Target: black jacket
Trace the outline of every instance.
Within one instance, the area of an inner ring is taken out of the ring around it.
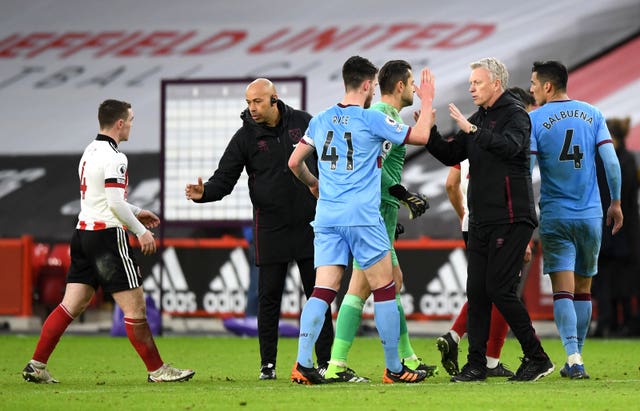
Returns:
[[[249,178],[248,185],[253,208],[254,236],[257,264],[278,263],[313,257],[313,230],[309,223],[314,219],[316,200],[307,187],[295,177],[288,167],[288,160],[295,147],[307,128],[311,115],[303,111],[296,110],[278,100],[278,107],[281,114],[281,121],[275,128],[254,122],[247,109],[240,114],[244,124],[234,135],[226,148],[214,174],[206,183],[203,197],[199,202],[217,201],[230,194],[245,168]],[[307,164],[312,173],[317,174],[317,163],[314,157],[309,157]]]
[[[468,120],[479,128],[476,133],[468,134],[460,131],[449,141],[444,141],[434,125],[427,147],[431,154],[446,165],[453,166],[468,158],[470,166],[467,198],[469,209],[469,222],[473,225],[484,225],[523,222],[537,226],[530,168],[530,119],[521,102],[509,92],[504,92],[491,108],[485,109],[481,107]]]
[[[632,263],[639,261],[640,241],[640,216],[638,204],[638,196],[639,184],[637,172],[638,169],[633,155],[624,146],[620,146],[615,149],[620,164],[621,174],[621,206],[624,218],[624,223],[617,235],[612,235],[611,228],[606,223],[606,218],[603,218],[603,231],[600,252],[600,257],[623,259],[630,259]],[[596,154],[596,169],[602,207],[605,217],[611,201],[605,170],[600,156]]]

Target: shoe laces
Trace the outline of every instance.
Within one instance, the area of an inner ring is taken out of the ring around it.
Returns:
[[[181,375],[182,374],[182,370],[176,368],[171,366],[170,364],[166,364],[161,367],[161,369],[156,372],[153,373],[155,377],[163,376],[170,377],[177,377]]]
[[[411,382],[416,380],[420,375],[421,373],[410,369],[405,366],[399,373],[394,373],[389,370],[389,373],[400,380],[405,381]]]
[[[349,368],[347,368],[347,369],[341,372],[337,373],[339,377],[340,375],[345,381],[352,382],[369,382],[369,378],[359,376],[353,369]]]
[[[337,374],[341,375],[340,374],[346,375],[352,377],[358,377],[357,373],[352,369],[350,368],[346,368],[346,369],[337,373]]]
[[[532,376],[532,375],[535,371],[535,361],[531,359],[526,357],[521,357],[522,363],[518,369],[515,375],[518,377],[522,377],[527,379]]]
[[[29,368],[28,372],[32,372],[36,375],[39,380],[46,382],[52,382],[57,383],[58,381],[54,379],[48,371],[46,365],[42,366],[37,365],[30,361],[27,366]]]
[[[443,337],[446,341],[449,346],[450,349],[455,348],[457,349],[458,344],[459,343],[455,341],[453,337],[450,333],[446,333]]]
[[[525,357],[519,357],[519,358],[521,361],[521,363],[517,370],[515,374],[516,376],[520,376],[526,368],[529,362],[529,359]]]
[[[261,366],[261,372],[268,372],[269,370],[273,370],[275,369],[275,365],[272,363],[268,363],[266,364]]]

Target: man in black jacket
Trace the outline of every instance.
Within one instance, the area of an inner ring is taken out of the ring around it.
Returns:
[[[516,293],[525,250],[537,223],[530,171],[530,119],[519,99],[509,92],[505,92],[509,76],[504,65],[495,58],[486,58],[471,64],[470,91],[474,104],[480,108],[467,120],[453,103],[449,105],[450,115],[461,129],[450,141],[443,140],[434,125],[427,147],[431,154],[446,165],[452,166],[468,158],[470,166],[468,191],[469,225],[467,294],[468,298],[468,329],[469,351],[466,364],[460,373],[450,379],[454,382],[480,381],[486,379],[486,347],[489,334],[492,302],[497,307],[508,323],[521,345],[525,356],[520,367],[511,381],[533,381],[551,373],[554,368],[536,335],[526,308]]]
[[[258,329],[261,359],[261,379],[276,379],[275,371],[281,302],[289,263],[295,260],[299,269],[305,294],[309,297],[313,291],[315,280],[313,241],[314,235],[310,223],[314,218],[316,199],[309,189],[292,174],[288,166],[288,159],[307,128],[311,116],[306,112],[294,109],[278,99],[273,82],[260,77],[248,85],[246,92],[247,109],[242,112],[243,125],[233,136],[226,149],[213,176],[205,184],[200,177],[197,184],[187,184],[185,191],[187,198],[199,203],[218,201],[231,193],[244,168],[249,177],[249,190],[253,208],[254,237],[256,264],[259,268],[259,292]],[[333,338],[332,316],[329,308],[326,315],[325,323],[316,346],[316,353],[319,366],[326,366],[330,358],[330,351]],[[316,160],[312,158],[306,164],[317,176]]]

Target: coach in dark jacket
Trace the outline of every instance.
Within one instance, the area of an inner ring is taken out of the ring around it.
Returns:
[[[437,128],[432,129],[432,137],[436,133],[437,137],[430,139],[427,147],[434,156],[446,165],[452,166],[468,158],[470,165],[470,179],[467,193],[470,223],[480,226],[523,222],[528,224],[534,229],[537,225],[531,176],[528,164],[530,160],[529,147],[531,125],[529,117],[519,99],[507,90],[496,100],[493,106],[487,109],[481,108],[468,119],[469,123],[477,126],[477,132],[467,133],[461,131],[449,142],[444,141],[437,133]]]
[[[244,125],[233,136],[226,149],[213,176],[205,184],[200,177],[197,184],[187,184],[186,197],[198,203],[217,201],[230,194],[245,168],[249,178],[249,190],[253,208],[254,238],[256,263],[259,267],[259,288],[258,329],[261,357],[261,379],[274,379],[277,352],[278,330],[281,303],[289,262],[296,261],[307,298],[312,294],[315,281],[313,240],[314,236],[310,223],[314,218],[316,200],[308,188],[293,175],[288,167],[288,160],[296,145],[306,130],[311,116],[306,112],[294,109],[278,99],[274,85],[268,79],[257,79],[247,86],[246,97],[248,108],[240,114]],[[325,324],[316,347],[319,366],[325,366],[329,359],[333,335],[331,313],[328,309]],[[309,159],[308,168],[317,174],[316,159]]]
[[[503,64],[494,58],[487,58],[471,64],[470,93],[479,110],[467,120],[453,104],[449,105],[450,114],[461,129],[450,141],[443,140],[434,126],[427,147],[431,154],[446,165],[454,165],[468,158],[470,163],[468,192],[469,224],[467,295],[468,297],[468,328],[469,350],[467,361],[460,374],[451,377],[454,382],[478,381],[486,379],[486,345],[489,334],[492,302],[498,308],[522,346],[524,357],[522,364],[512,379],[526,381],[535,380],[553,371],[553,367],[533,329],[528,312],[516,292],[525,251],[537,222],[530,170],[530,119],[519,99],[506,90],[508,74]]]

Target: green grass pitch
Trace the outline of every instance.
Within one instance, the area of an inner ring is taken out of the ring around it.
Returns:
[[[382,349],[378,339],[371,337],[357,338],[350,356],[350,366],[374,381],[368,384],[336,384],[317,386],[302,386],[289,382],[290,370],[296,358],[297,339],[280,339],[277,371],[278,379],[274,381],[259,381],[258,339],[233,337],[167,336],[156,339],[164,360],[178,367],[196,369],[196,376],[190,382],[170,384],[151,384],[146,382],[145,368],[126,338],[103,336],[65,335],[49,361],[50,372],[61,384],[41,385],[24,382],[20,372],[33,353],[37,336],[2,334],[0,338],[0,410],[239,410],[516,410],[628,410],[640,408],[640,345],[638,340],[588,340],[584,355],[587,371],[592,375],[590,380],[568,380],[558,375],[565,358],[560,339],[544,339],[543,344],[556,366],[554,373],[538,382],[528,383],[511,383],[503,379],[491,379],[484,383],[453,384],[441,366],[439,375],[419,384],[387,385],[380,382],[384,367]],[[412,338],[414,349],[427,363],[439,365],[439,353],[435,347],[435,338]],[[520,351],[516,340],[510,337],[503,351],[503,361],[514,370],[518,367]],[[465,339],[461,347],[460,360],[464,362],[467,344]]]

